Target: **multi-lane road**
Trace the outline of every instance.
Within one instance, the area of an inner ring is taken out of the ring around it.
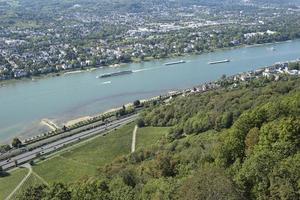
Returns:
[[[116,120],[104,125],[95,128],[90,130],[83,131],[79,133],[72,135],[68,137],[62,138],[56,141],[54,141],[38,147],[32,150],[23,152],[6,160],[0,161],[0,166],[5,170],[13,168],[17,165],[19,165],[28,162],[46,154],[49,154],[54,152],[62,148],[67,145],[72,144],[91,137],[98,135],[104,135],[109,131],[114,129],[118,127],[129,123],[133,121],[137,118],[137,114],[134,114],[121,119]]]

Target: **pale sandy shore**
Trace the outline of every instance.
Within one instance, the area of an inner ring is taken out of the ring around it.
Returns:
[[[94,117],[91,116],[82,116],[84,117],[77,118],[69,121],[63,124],[66,126],[71,126],[83,121],[89,120],[90,119]],[[106,111],[97,115],[94,116],[98,116],[102,114],[102,115],[113,112],[120,110],[123,107],[116,107],[118,108],[113,108]],[[134,105],[131,103],[129,103],[124,106],[127,107]]]
[[[60,129],[59,128],[59,126],[57,125],[52,121],[48,119],[44,119],[39,122],[43,125],[47,126],[48,127],[52,130]]]
[[[93,116],[85,116],[70,120],[65,123],[59,124],[63,126],[64,125],[69,127],[81,122],[86,121],[93,118]],[[48,119],[45,119],[41,120],[40,124],[47,127],[51,130],[55,130],[59,128],[59,126],[52,121]],[[123,108],[121,107],[117,107],[108,110],[102,113],[100,113],[94,116],[104,115],[108,113],[114,112],[119,110]],[[147,99],[141,99],[140,102],[142,103],[146,102],[150,100],[154,100],[159,98],[159,96],[157,96]],[[129,103],[124,105],[126,108],[134,105],[132,104],[134,103]]]
[[[82,121],[84,121],[88,120],[92,118],[91,116],[86,116],[82,117],[68,121],[65,125],[66,126],[71,126],[76,124]]]

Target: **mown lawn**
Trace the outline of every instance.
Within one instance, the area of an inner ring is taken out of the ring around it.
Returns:
[[[28,169],[17,169],[9,174],[9,175],[4,177],[0,177],[0,199],[5,199],[13,190],[26,175],[28,173]]]
[[[137,130],[136,141],[136,148],[137,150],[140,148],[144,148],[151,145],[156,143],[164,136],[168,133],[169,128],[163,127],[143,127],[145,128],[140,128]]]
[[[95,175],[99,166],[102,166],[110,162],[117,157],[126,154],[130,153],[131,145],[132,133],[134,128],[134,124],[130,124],[110,133],[104,137],[99,137],[84,144],[73,148],[70,151],[62,153],[59,155],[38,164],[33,168],[36,173],[45,179],[48,183],[59,182],[69,182],[74,181],[85,176]]]

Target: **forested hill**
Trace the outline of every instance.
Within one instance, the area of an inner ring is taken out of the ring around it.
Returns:
[[[142,199],[212,199],[300,199],[300,78],[286,78],[286,80],[272,82],[262,79],[234,88],[225,88],[201,94],[197,94],[184,97],[177,97],[167,102],[155,102],[147,108],[138,122],[139,126],[172,126],[170,133],[157,144],[147,149],[142,149],[129,155],[118,158],[109,165],[99,167],[98,177],[87,177],[76,183],[68,185],[58,184],[48,187],[44,186],[31,188],[25,193],[21,199],[35,199],[44,197],[48,199]]]

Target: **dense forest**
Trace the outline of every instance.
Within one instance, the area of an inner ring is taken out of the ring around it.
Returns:
[[[98,169],[98,175],[94,177],[85,177],[76,183],[68,184],[57,183],[51,186],[37,186],[29,188],[19,199],[111,199],[185,199],[189,200],[194,199],[300,199],[300,191],[300,79],[287,77],[285,81],[271,82],[261,79],[233,89],[220,89],[201,94],[197,94],[184,97],[178,97],[168,102],[155,102],[146,109],[139,120],[140,126],[172,126],[170,133],[150,148],[140,150],[129,155],[116,158],[112,163]]]

